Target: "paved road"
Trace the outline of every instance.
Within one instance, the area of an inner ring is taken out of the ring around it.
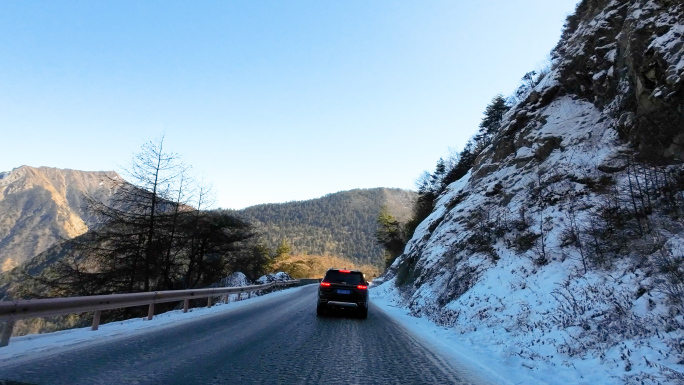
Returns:
[[[341,313],[325,317],[315,316],[316,286],[311,284],[289,294],[188,323],[93,346],[85,347],[13,366],[0,366],[0,379],[45,385],[74,384],[399,384],[466,384],[458,370],[429,350],[371,303],[368,319],[363,320]]]

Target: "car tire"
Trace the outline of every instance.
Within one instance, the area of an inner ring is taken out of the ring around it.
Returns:
[[[363,319],[367,319],[368,313],[368,309],[367,307],[359,310],[359,318]]]
[[[325,306],[326,305],[319,305],[321,304],[317,305],[316,312],[317,316],[324,316],[326,311]]]

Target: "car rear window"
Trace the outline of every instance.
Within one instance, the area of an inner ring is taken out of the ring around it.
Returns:
[[[324,281],[332,283],[357,284],[363,283],[364,282],[362,273],[354,272],[345,273],[337,271],[328,271],[325,276]]]

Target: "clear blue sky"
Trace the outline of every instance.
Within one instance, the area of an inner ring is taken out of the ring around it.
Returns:
[[[211,182],[217,197],[216,206],[238,208],[255,204],[307,199],[353,188],[388,187],[413,188],[414,179],[424,170],[433,170],[437,158],[446,155],[449,147],[460,149],[476,131],[486,105],[496,93],[511,94],[524,73],[541,65],[557,42],[566,16],[573,11],[577,0],[438,0],[176,1],[83,1],[0,1],[0,172],[25,164],[84,170],[119,170],[143,144],[165,132],[167,146]]]

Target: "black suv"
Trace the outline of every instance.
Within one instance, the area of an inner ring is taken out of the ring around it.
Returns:
[[[355,270],[335,269],[329,269],[320,283],[318,291],[317,316],[324,315],[329,308],[337,307],[352,308],[356,308],[359,316],[364,319],[367,318],[368,310],[368,287],[369,283],[365,281],[363,273]]]

